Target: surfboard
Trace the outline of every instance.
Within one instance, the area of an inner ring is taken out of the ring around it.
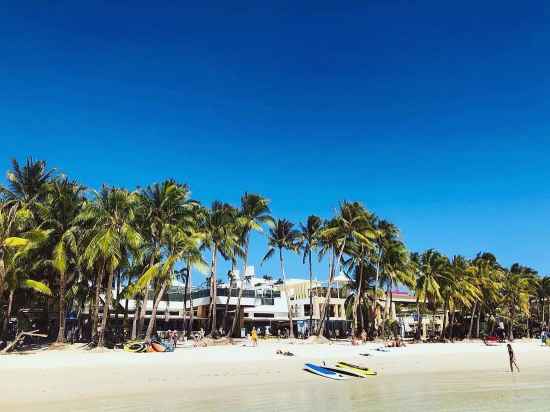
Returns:
[[[336,364],[336,367],[346,371],[352,371],[357,374],[363,377],[368,376],[372,376],[377,375],[377,372],[369,368],[354,364],[341,361]]]
[[[317,365],[310,363],[306,363],[304,366],[304,370],[308,371],[317,375],[331,379],[340,380],[348,379],[347,377],[339,373],[333,371],[323,366]]]

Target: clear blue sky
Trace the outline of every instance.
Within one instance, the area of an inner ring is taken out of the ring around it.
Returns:
[[[412,251],[435,247],[445,253],[470,256],[485,250],[495,253],[503,265],[518,261],[547,274],[550,270],[550,8],[548,2],[480,2],[402,1],[336,2],[253,2],[230,6],[226,2],[191,8],[176,2],[108,2],[84,5],[79,1],[0,3],[0,170],[7,170],[10,158],[38,157],[90,187],[99,187],[102,183],[133,188],[171,177],[190,184],[195,198],[207,204],[216,199],[237,203],[243,191],[258,192],[272,199],[273,215],[299,221],[314,213],[328,218],[341,199],[359,200],[380,216],[395,221]],[[257,237],[252,250],[251,263],[258,265],[266,246],[264,239]],[[303,276],[306,272],[298,258],[288,257],[289,274]],[[261,269],[278,276],[276,261]]]

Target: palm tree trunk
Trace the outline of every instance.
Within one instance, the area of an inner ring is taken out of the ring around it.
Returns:
[[[57,339],[57,343],[65,343],[65,327],[66,323],[65,294],[65,275],[64,271],[61,271],[59,281],[59,326]]]
[[[1,303],[4,292],[5,286],[5,280],[6,274],[4,260],[4,251],[2,247],[0,245],[0,303]]]
[[[454,343],[454,328],[455,314],[455,310],[452,310],[450,320],[450,326],[449,337],[452,343],[453,341]]]
[[[286,298],[288,314],[289,322],[289,333],[290,338],[294,339],[295,337],[293,328],[293,324],[292,309],[290,301],[290,297],[288,291],[286,279],[286,276],[282,251],[282,248],[279,247],[280,268],[284,284],[284,289]]]
[[[346,241],[344,240],[341,247],[336,261],[333,261],[331,269],[330,274],[325,302],[323,306],[319,327],[317,332],[317,336],[321,336],[324,332],[326,325],[325,319],[330,317],[329,312],[331,293],[331,288],[335,273],[337,272],[336,267],[337,263],[339,272],[341,259],[345,248]],[[333,260],[334,258],[334,249],[333,251]]]
[[[319,337],[324,333],[324,322],[326,314],[326,309],[330,302],[330,295],[332,280],[334,276],[333,274],[335,262],[335,256],[334,249],[331,249],[331,256],[329,262],[329,276],[326,295],[325,294],[325,299],[320,309],[320,314],[319,323],[317,327],[316,335]]]
[[[390,303],[390,289],[391,287],[389,283],[386,288],[385,304],[384,307],[382,319],[381,332],[382,339],[385,339],[385,328],[386,324],[387,316],[389,312],[390,308],[389,309]]]
[[[477,301],[473,306],[472,308],[470,324],[469,323],[469,328],[467,336],[467,339],[471,339],[473,329],[474,319],[476,311],[477,305]]]
[[[155,299],[150,320],[146,331],[145,340],[148,341],[150,340],[155,324],[158,307],[166,289],[168,284],[168,280],[164,280],[162,284],[161,288]]]
[[[187,301],[189,296],[188,292],[189,278],[189,273],[187,270],[187,274],[185,277],[184,289],[183,300],[183,323],[182,327],[183,332],[187,332]]]
[[[190,303],[189,321],[187,329],[187,332],[188,338],[191,334],[193,329],[194,315],[193,303],[192,290],[192,270],[190,261],[188,259],[187,263],[188,275],[188,279]]]
[[[126,339],[129,333],[128,314],[129,299],[125,299],[124,313],[123,320],[123,327],[125,339]]]
[[[109,315],[109,309],[111,304],[112,298],[112,284],[114,276],[114,270],[110,268],[109,272],[108,281],[106,287],[106,296],[102,319],[101,323],[101,327],[99,333],[98,343],[98,347],[104,347],[104,342],[105,332]]]
[[[380,271],[380,265],[382,254],[382,249],[380,248],[376,265],[376,271],[374,287],[373,294],[374,292],[372,307],[372,332],[373,338],[376,334],[376,316],[377,294],[377,290],[379,281]]]
[[[210,336],[214,337],[217,327],[217,296],[216,261],[217,249],[214,245],[212,254],[211,277],[211,282],[212,286],[211,293],[211,327]]]
[[[447,315],[448,301],[446,298],[444,302],[443,315],[443,319],[442,328],[440,336],[440,340],[444,340],[445,338],[445,330],[447,326]]]
[[[232,260],[231,271],[231,278],[228,279],[229,281],[228,295],[226,301],[223,319],[222,323],[224,332],[228,331],[227,330],[227,319],[229,311],[229,305],[232,292],[232,282],[233,276],[235,269],[235,264],[234,260]]]
[[[3,318],[2,333],[0,336],[7,338],[7,332],[9,320],[12,311],[12,307],[14,294],[14,290],[13,289],[9,291],[8,300],[8,304],[4,319]]]
[[[101,264],[96,278],[95,293],[94,304],[94,308],[92,322],[92,328],[91,335],[93,341],[97,337],[98,333],[99,316],[100,296],[100,291],[102,286],[104,274],[105,269],[103,264]]]
[[[417,320],[416,336],[415,337],[417,341],[420,341],[421,339],[422,334],[421,330],[422,326],[422,320],[420,314],[420,304],[418,294],[417,292],[416,304]]]
[[[479,338],[480,334],[480,320],[482,315],[482,311],[481,304],[478,311],[478,315],[476,321],[476,338]]]
[[[226,337],[231,337],[234,333],[237,325],[240,320],[240,314],[241,302],[243,287],[243,278],[241,281],[238,291],[237,306],[236,304],[235,312],[231,328]],[[245,238],[244,247],[243,270],[242,277],[244,278],[246,272],[246,268],[248,259],[248,251],[249,235],[247,234]]]
[[[120,302],[120,278],[121,280],[120,270],[117,270],[116,281],[117,285],[116,286],[116,290],[115,311],[115,321],[114,321],[117,328],[117,330],[119,326],[118,323],[118,318]]]
[[[134,315],[132,325],[131,339],[134,340],[137,338],[138,319],[139,317],[140,307],[137,300],[136,301],[136,306],[134,310]]]
[[[354,297],[353,307],[352,320],[352,336],[357,336],[358,332],[358,308],[363,286],[363,262],[362,264],[363,256],[360,257],[359,278],[357,284],[357,289],[356,293]]]
[[[149,299],[150,280],[146,285],[144,295],[143,301],[138,321],[138,330],[137,332],[140,337],[143,332],[144,324],[146,317],[147,308]],[[153,267],[156,254],[157,248],[156,242],[155,242],[153,251],[150,258],[150,267]]]
[[[309,329],[309,334],[311,334],[313,329],[313,296],[312,291],[313,293],[312,278],[313,278],[312,265],[311,250],[309,250],[308,255],[309,277],[309,297],[310,307],[309,326],[308,331]]]

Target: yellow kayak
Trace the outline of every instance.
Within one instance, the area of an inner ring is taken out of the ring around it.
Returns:
[[[354,364],[341,361],[334,366],[339,369],[343,371],[348,371],[358,376],[372,376],[377,375],[377,372],[369,368]]]

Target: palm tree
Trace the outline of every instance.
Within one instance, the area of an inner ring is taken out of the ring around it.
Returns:
[[[313,282],[312,259],[312,254],[319,246],[319,242],[320,230],[322,226],[322,221],[320,217],[312,215],[307,218],[306,224],[300,224],[300,246],[303,251],[303,263],[308,262],[309,276],[309,289],[310,311],[309,330],[311,331],[313,327]]]
[[[538,279],[537,290],[537,294],[539,301],[539,309],[540,313],[539,316],[542,327],[546,324],[545,313],[545,306],[547,298],[550,294],[550,276],[545,276]]]
[[[84,188],[74,181],[70,181],[64,176],[53,180],[48,186],[48,191],[45,203],[46,207],[42,209],[43,225],[51,229],[52,233],[50,237],[53,247],[53,266],[59,274],[59,326],[57,342],[63,343],[65,338],[66,302],[65,297],[67,271],[72,270],[74,274],[78,258],[78,241],[77,236],[79,228],[75,223],[76,218],[79,214],[84,200]]]
[[[175,278],[174,265],[179,261],[190,255],[190,250],[198,251],[198,248],[201,241],[201,235],[194,232],[192,229],[178,225],[172,225],[164,228],[162,241],[166,246],[166,258],[163,262],[159,262],[150,267],[141,277],[133,287],[130,293],[135,294],[141,291],[154,280],[157,280],[160,285],[155,297],[150,321],[147,328],[145,339],[150,340],[153,331],[159,304]],[[201,259],[200,264],[204,263]]]
[[[449,329],[450,333],[450,340],[454,337],[453,333],[456,310],[458,306],[465,308],[471,308],[474,303],[481,298],[481,292],[473,281],[473,270],[468,260],[461,256],[454,256],[446,273],[446,277],[442,279],[441,285],[441,293],[444,304],[444,318],[440,338],[445,340],[446,332],[447,310],[450,312]]]
[[[161,254],[163,231],[171,225],[180,224],[193,224],[191,213],[193,202],[188,199],[189,193],[189,188],[187,185],[178,183],[173,180],[166,180],[161,183],[157,183],[137,192],[139,198],[137,213],[138,226],[144,238],[145,244],[149,250],[148,254],[150,258],[149,265],[149,269],[161,261]],[[148,305],[150,288],[151,284],[147,284],[143,291],[143,302],[137,323],[138,333],[141,335]]]
[[[120,266],[127,248],[138,249],[142,242],[142,237],[135,227],[135,211],[137,203],[137,197],[125,190],[112,188],[104,186],[100,192],[96,192],[94,201],[85,203],[78,217],[76,222],[91,223],[90,240],[84,251],[84,256],[89,268],[97,267],[98,264],[101,272],[107,270],[108,278],[105,290],[105,300],[102,318],[98,336],[98,347],[103,347],[106,326],[112,299],[112,286],[115,272]],[[102,283],[103,276],[99,275],[96,285],[96,308],[99,304],[98,299],[98,292]]]
[[[416,282],[415,286],[418,324],[416,337],[419,341],[420,338],[422,323],[420,312],[420,304],[426,305],[429,302],[433,307],[435,316],[435,309],[438,303],[442,301],[440,289],[440,284],[448,267],[448,259],[436,250],[429,249],[420,255],[416,254],[411,255],[412,259],[415,263],[416,277]]]
[[[285,219],[277,219],[275,222],[275,227],[270,230],[268,238],[268,250],[262,261],[262,263],[272,257],[277,249],[278,249],[281,274],[283,281],[283,286],[285,293],[287,304],[289,323],[290,338],[294,338],[293,322],[292,317],[292,310],[286,277],[283,254],[283,250],[288,250],[294,252],[298,252],[299,248],[299,242],[300,232],[293,229],[294,224]]]
[[[382,337],[385,337],[385,330],[386,320],[393,302],[393,288],[398,285],[402,285],[410,288],[414,287],[415,281],[414,271],[410,262],[410,255],[404,244],[400,241],[396,240],[385,241],[382,246],[384,251],[380,263],[381,271],[380,283],[386,285],[386,299],[383,313],[382,326]]]
[[[530,298],[533,293],[533,284],[536,278],[536,273],[533,269],[514,263],[509,270],[504,271],[502,295],[503,297],[503,304],[509,321],[508,340],[514,341],[514,328],[516,319],[518,315],[529,315],[529,306]]]
[[[327,292],[321,311],[320,323],[317,330],[317,337],[324,333],[325,325],[325,321],[330,303],[331,287],[336,273],[339,273],[342,262],[342,257],[346,246],[346,242],[358,241],[370,245],[371,241],[374,237],[372,232],[365,229],[369,226],[371,216],[361,204],[357,202],[351,203],[345,201],[341,203],[337,216],[327,223],[320,233],[323,247],[322,254],[330,249],[331,256],[329,263],[329,275]]]
[[[25,165],[21,166],[16,159],[12,159],[12,170],[7,173],[8,186],[4,187],[0,186],[0,197],[3,197],[8,205],[17,205],[17,209],[26,209],[29,214],[36,212],[47,195],[48,184],[50,180],[54,175],[55,171],[47,169],[46,162],[42,161],[35,161],[29,157],[26,161]]]
[[[0,204],[0,302],[7,287],[8,291],[8,301],[7,310],[3,319],[1,336],[6,334],[9,317],[11,315],[14,293],[17,288],[23,287],[33,289],[38,292],[51,296],[51,291],[48,286],[41,282],[28,278],[28,271],[25,269],[30,266],[29,262],[22,262],[28,255],[32,251],[44,243],[51,232],[38,229],[32,229],[27,231],[23,231],[27,221],[24,214],[18,213],[16,205]]]
[[[228,257],[232,252],[234,247],[238,242],[238,237],[233,229],[234,223],[233,214],[234,216],[234,210],[230,205],[215,201],[212,205],[211,209],[206,211],[201,229],[205,237],[205,243],[211,251],[210,278],[210,295],[211,299],[210,310],[211,323],[210,334],[212,337],[216,336],[217,326],[217,256],[219,252],[224,256]]]
[[[376,308],[378,300],[378,287],[380,283],[380,279],[382,266],[381,265],[385,250],[385,246],[396,240],[397,242],[399,235],[399,230],[395,225],[385,220],[375,220],[374,228],[375,232],[374,248],[370,254],[370,259],[373,263],[375,268],[375,277],[373,285],[373,294],[374,298],[372,304],[372,326],[371,333],[373,336],[377,333],[377,329],[376,325],[377,321]]]
[[[497,303],[500,299],[500,293],[501,285],[500,281],[503,271],[493,254],[487,252],[483,253],[478,253],[472,262],[472,266],[473,276],[472,281],[476,287],[480,290],[481,294],[480,298],[472,305],[471,317],[467,337],[469,340],[472,335],[474,322],[477,318],[476,337],[479,337],[479,329],[480,321],[483,309],[488,310],[493,302]],[[496,303],[493,308],[496,312]]]
[[[243,244],[243,267],[242,276],[245,276],[248,262],[248,255],[251,231],[255,231],[262,232],[262,225],[265,224],[269,227],[273,227],[273,219],[270,214],[269,201],[261,195],[245,193],[241,199],[241,207],[239,211],[239,216],[237,220],[240,231],[242,246]],[[229,337],[233,335],[239,321],[243,286],[242,279],[239,287],[238,298],[232,325],[227,336]]]

